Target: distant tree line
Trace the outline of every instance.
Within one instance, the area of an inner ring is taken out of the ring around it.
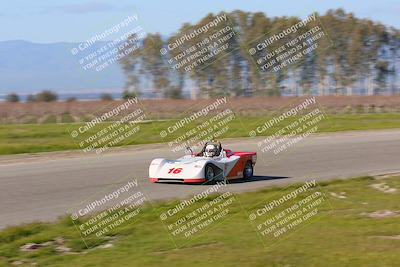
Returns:
[[[26,102],[50,102],[57,101],[58,99],[58,95],[54,92],[50,90],[45,90],[41,92],[36,94],[31,94],[27,95]],[[21,100],[20,96],[14,92],[6,95],[5,100],[7,102],[20,102]],[[136,93],[132,91],[126,90],[124,90],[121,95],[121,98],[125,100],[136,97]],[[105,101],[111,101],[113,100],[113,96],[111,94],[107,93],[103,93],[101,94],[100,95],[100,100]],[[72,97],[69,97],[64,101],[69,102],[77,101],[76,97],[70,96]]]
[[[27,95],[26,100],[26,102],[50,102],[57,101],[58,99],[58,95],[54,92],[50,90],[45,90],[36,94],[31,94]],[[6,95],[5,100],[7,102],[19,102],[21,101],[21,97],[17,94],[14,92]],[[68,102],[76,101],[77,99],[74,97],[70,97],[65,100]]]
[[[183,24],[179,31],[166,39],[157,34],[148,34],[138,48],[129,53],[119,61],[126,76],[126,87],[137,95],[151,87],[152,96],[158,98],[181,98],[184,88],[195,87],[200,97],[214,97],[222,95],[235,96],[282,95],[305,95],[309,94],[322,95],[361,95],[396,94],[400,92],[398,81],[400,34],[399,30],[365,19],[359,19],[341,9],[327,11],[324,15],[319,16],[320,21],[333,43],[330,47],[316,50],[306,55],[300,64],[292,65],[280,71],[263,73],[255,66],[250,57],[247,48],[242,44],[247,44],[269,32],[284,29],[300,21],[297,17],[277,17],[271,18],[260,12],[254,13],[239,11],[234,11],[228,14],[235,30],[239,34],[232,41],[231,45],[237,49],[205,68],[201,68],[188,72],[172,69],[167,60],[175,55],[161,55],[159,51],[169,43],[179,38],[182,34],[187,33],[210,22],[215,16],[211,13],[194,25],[187,23]],[[187,41],[187,46],[194,45],[191,41]],[[133,40],[136,36],[128,37]]]
[[[57,101],[58,97],[57,94],[49,90],[45,90],[35,95],[33,94],[29,94],[26,99],[26,102],[48,102]],[[13,92],[14,93],[10,93],[5,97],[5,101],[10,102],[20,102],[20,100],[21,100],[19,95]]]

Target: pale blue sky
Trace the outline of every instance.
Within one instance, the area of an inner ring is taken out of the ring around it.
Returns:
[[[95,34],[104,30],[118,23],[129,15],[137,13],[140,17],[141,23],[147,31],[160,33],[166,35],[173,33],[185,22],[194,23],[210,12],[229,11],[237,9],[248,11],[261,11],[270,16],[295,16],[304,17],[315,11],[322,13],[329,9],[343,7],[346,11],[355,13],[357,17],[372,19],[400,29],[400,21],[398,17],[400,13],[400,0],[394,0],[312,0],[193,0],[122,0],[116,1],[106,0],[100,1],[92,0],[11,0],[7,1],[3,0],[0,9],[0,41],[9,40],[24,40],[42,43],[47,43],[64,41],[71,42],[83,41]]]

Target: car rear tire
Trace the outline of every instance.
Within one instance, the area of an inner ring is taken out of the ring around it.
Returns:
[[[253,170],[253,165],[251,161],[247,161],[243,171],[243,179],[251,179],[253,176],[254,168]]]

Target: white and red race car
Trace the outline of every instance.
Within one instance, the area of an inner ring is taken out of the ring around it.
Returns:
[[[170,160],[162,158],[157,158],[152,161],[149,168],[149,180],[152,182],[160,182],[164,181],[169,182],[198,183],[202,183],[214,181],[219,181],[242,178],[249,179],[253,176],[253,172],[257,157],[256,152],[232,152],[230,149],[222,149],[220,142],[216,143],[207,142],[201,152],[197,154],[186,155],[175,160]]]

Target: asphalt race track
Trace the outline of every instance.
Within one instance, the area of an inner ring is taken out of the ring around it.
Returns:
[[[148,166],[151,160],[156,157],[176,158],[182,156],[172,152],[167,145],[158,144],[126,148],[100,155],[85,155],[81,152],[63,153],[47,153],[39,155],[0,156],[0,228],[32,221],[47,221],[55,219],[89,197],[102,191],[109,185],[124,184],[128,179],[137,178],[147,197],[153,200],[160,199],[181,198],[206,189],[206,185],[153,184],[147,181]],[[255,178],[251,181],[239,181],[229,185],[225,188],[235,192],[253,190],[267,186],[298,182],[313,178],[318,180],[400,172],[400,130],[384,130],[380,131],[350,132],[327,134],[321,134],[308,137],[287,150],[277,155],[267,154],[258,152],[258,160],[255,170]],[[223,146],[232,150],[255,151],[260,138],[254,139],[233,139],[223,142]]]

